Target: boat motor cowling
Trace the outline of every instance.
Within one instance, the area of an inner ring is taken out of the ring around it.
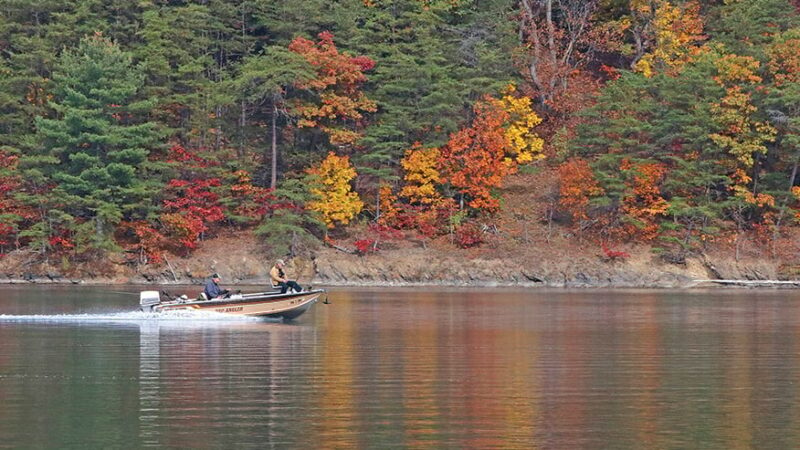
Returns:
[[[140,294],[140,310],[147,312],[152,311],[152,307],[160,303],[160,295],[158,291],[141,291]]]

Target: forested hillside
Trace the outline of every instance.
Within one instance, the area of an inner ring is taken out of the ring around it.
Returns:
[[[252,232],[263,249],[248,249],[273,256],[307,254],[324,245],[360,254],[379,252],[411,242],[455,252],[490,245],[508,251],[531,244],[530,229],[557,231],[562,240],[601,250],[608,259],[625,259],[628,246],[643,244],[666,262],[681,264],[712,246],[724,246],[738,259],[745,241],[772,258],[791,258],[799,249],[793,233],[800,214],[800,2],[788,0],[301,0],[0,0],[0,254],[21,254],[68,269],[77,264],[115,259],[136,268],[161,264],[166,255],[187,256],[215,236]]]

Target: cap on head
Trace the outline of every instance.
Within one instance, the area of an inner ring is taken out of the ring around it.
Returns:
[[[215,273],[211,275],[211,278],[214,279],[221,279],[221,278],[218,273]]]
[[[276,259],[276,265],[283,265],[285,264],[283,260],[282,259],[278,259],[277,261]]]

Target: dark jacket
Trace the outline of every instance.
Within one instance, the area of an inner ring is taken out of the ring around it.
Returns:
[[[208,299],[212,299],[218,297],[222,295],[224,291],[220,288],[218,284],[213,281],[213,279],[207,282],[205,286],[204,292]]]

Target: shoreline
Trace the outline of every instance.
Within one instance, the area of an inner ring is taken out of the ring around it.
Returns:
[[[361,288],[444,288],[599,289],[636,289],[747,288],[800,289],[800,265],[762,257],[737,260],[724,252],[711,253],[689,258],[681,265],[667,263],[655,256],[648,247],[632,248],[626,260],[610,261],[597,255],[544,252],[499,255],[487,250],[454,254],[448,252],[418,248],[399,249],[361,256],[351,255],[323,247],[308,256],[290,259],[288,273],[303,285]],[[225,286],[258,286],[267,284],[271,259],[258,252],[256,239],[248,233],[207,242],[195,255],[172,258],[164,264],[132,267],[121,261],[105,260],[66,269],[36,261],[35,255],[24,252],[7,255],[0,263],[0,285],[65,285],[198,286],[204,283],[209,273],[220,273]],[[221,248],[230,248],[237,251],[222,251]]]
[[[357,282],[336,280],[313,279],[304,283],[309,285],[338,288],[496,288],[573,289],[632,289],[655,290],[682,289],[773,289],[800,289],[800,280],[756,280],[742,279],[738,280],[688,279],[681,283],[624,282],[620,283],[610,282],[595,283],[582,281],[570,281],[557,283],[526,281],[454,280],[421,281],[389,280],[362,280]],[[102,278],[36,278],[12,278],[0,279],[0,286],[39,286],[43,285],[78,286],[201,286],[204,280],[180,280],[176,281],[162,280],[153,281],[143,280],[125,280]],[[231,280],[228,286],[260,286],[266,284],[266,280],[260,279]]]

